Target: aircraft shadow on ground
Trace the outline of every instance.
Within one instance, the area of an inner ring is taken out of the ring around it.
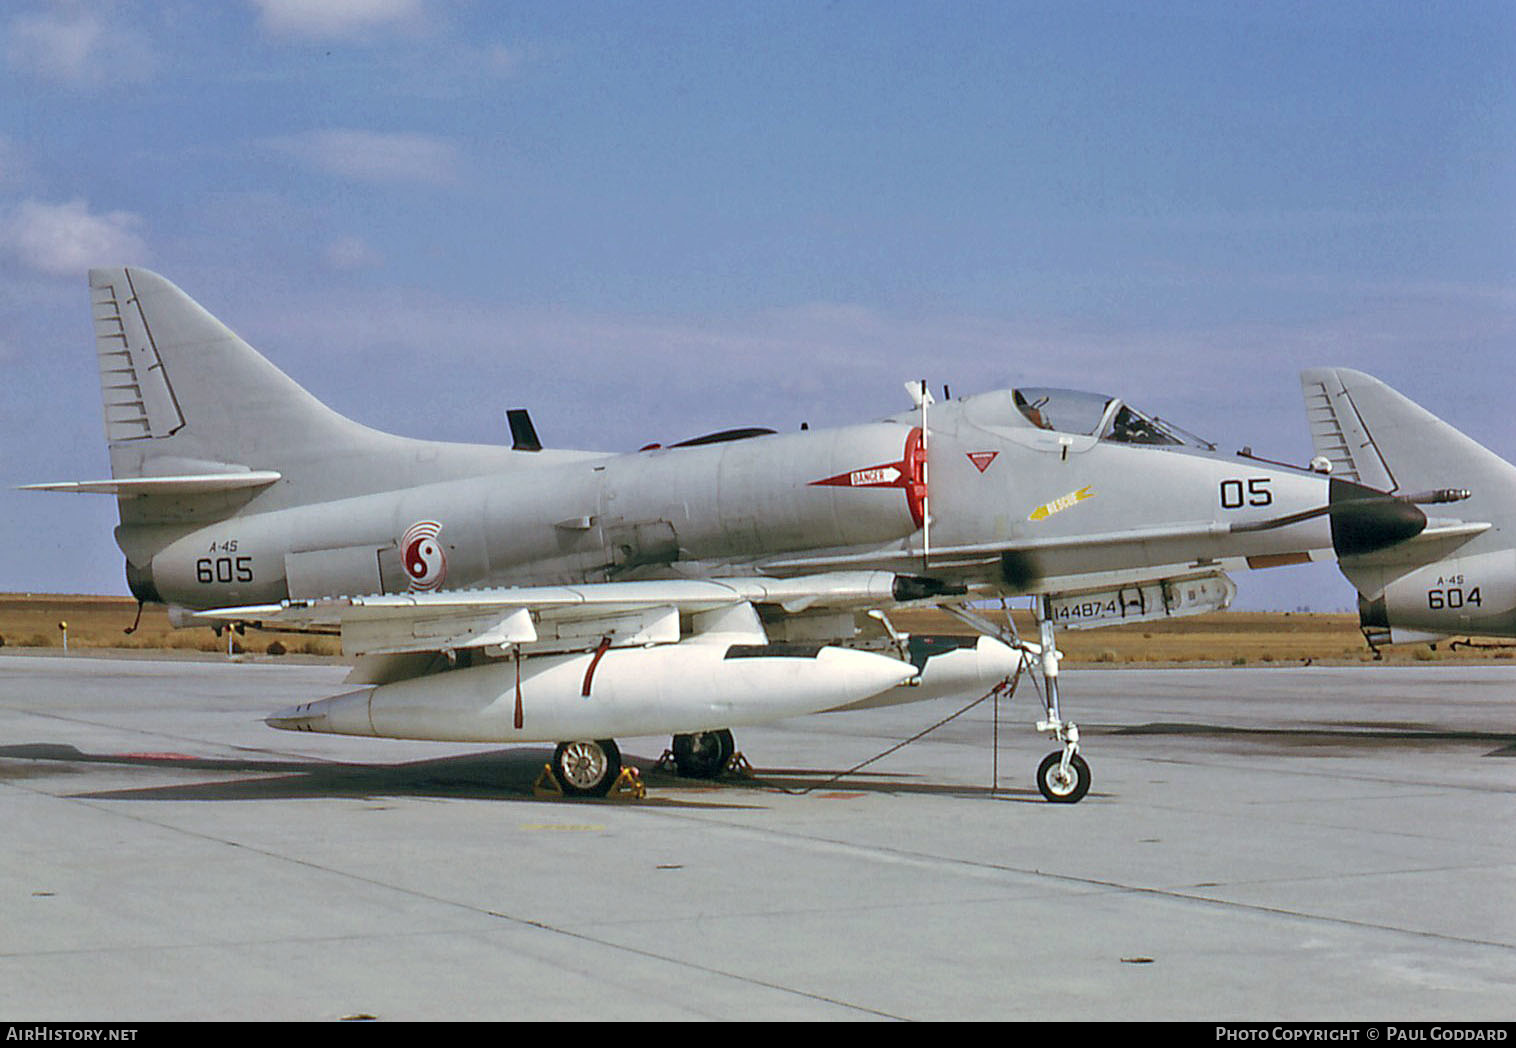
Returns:
[[[140,769],[145,776],[204,774],[214,779],[79,792],[69,796],[98,800],[233,801],[412,796],[521,802],[555,798],[535,790],[551,757],[550,749],[516,748],[396,764],[368,764],[252,758],[207,758],[174,753],[89,753],[67,744],[36,743],[0,746],[0,779],[77,772],[93,766]],[[901,793],[1042,801],[1035,789],[928,783],[915,776],[862,771],[844,775],[841,769],[756,768],[750,776],[729,774],[714,780],[685,779],[660,768],[657,761],[627,757],[628,766],[637,768],[649,790],[637,804],[664,807],[745,809],[765,806],[754,794],[837,796]],[[574,803],[606,803],[593,799]]]

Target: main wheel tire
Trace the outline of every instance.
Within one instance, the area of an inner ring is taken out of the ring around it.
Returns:
[[[1084,759],[1077,754],[1072,755],[1066,775],[1062,769],[1063,751],[1055,751],[1043,759],[1037,771],[1037,785],[1044,798],[1050,802],[1070,804],[1079,802],[1087,793],[1091,784],[1090,770]]]
[[[672,742],[672,749],[677,771],[682,777],[699,778],[713,778],[719,776],[727,767],[735,751],[735,743],[732,733],[728,728],[711,731],[674,735]]]
[[[556,748],[553,760],[554,773],[567,796],[605,796],[619,777],[622,767],[621,755],[614,740],[606,739],[594,741],[585,740],[561,743]]]

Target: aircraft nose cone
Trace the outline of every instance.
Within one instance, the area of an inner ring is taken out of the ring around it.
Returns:
[[[1428,523],[1425,514],[1414,504],[1377,490],[1333,477],[1329,483],[1329,513],[1334,551],[1340,557],[1369,553],[1391,546],[1419,535]]]

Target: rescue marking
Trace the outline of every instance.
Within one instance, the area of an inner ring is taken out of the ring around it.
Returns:
[[[1067,494],[1038,507],[1029,515],[1028,520],[1033,521],[1040,521],[1095,496],[1088,486]]]

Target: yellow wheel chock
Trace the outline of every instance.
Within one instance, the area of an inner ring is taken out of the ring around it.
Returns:
[[[539,798],[550,796],[563,797],[564,793],[561,786],[553,772],[550,764],[544,764],[543,769],[533,786],[533,794]]]
[[[616,780],[606,793],[606,798],[620,800],[640,800],[646,797],[646,786],[637,767],[623,767]],[[534,795],[539,798],[562,798],[566,795],[550,764],[545,764],[541,773],[533,786]]]
[[[633,767],[623,767],[608,795],[617,799],[640,800],[646,797],[646,787],[637,768]]]

